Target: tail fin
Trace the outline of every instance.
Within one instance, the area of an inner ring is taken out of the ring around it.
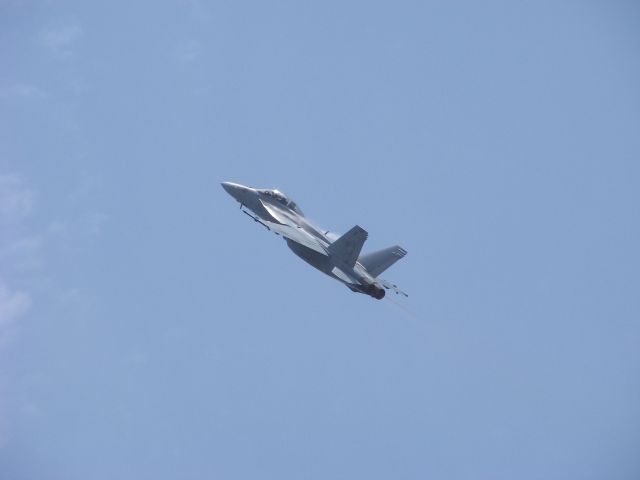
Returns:
[[[395,246],[386,248],[381,250],[366,254],[359,258],[359,261],[373,277],[377,277],[396,262],[407,254],[407,251],[397,245]]]
[[[364,244],[368,236],[367,232],[359,226],[354,226],[353,228],[333,242],[328,248],[329,254],[336,259],[336,263],[344,267],[353,268],[356,262]]]

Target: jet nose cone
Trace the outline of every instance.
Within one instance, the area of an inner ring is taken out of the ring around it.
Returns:
[[[234,190],[235,184],[234,184],[231,182],[221,182],[221,184],[225,191],[230,194],[234,194],[232,193]]]
[[[225,191],[230,194],[233,198],[242,203],[243,202],[243,198],[248,189],[245,186],[231,182],[222,182],[221,184]]]

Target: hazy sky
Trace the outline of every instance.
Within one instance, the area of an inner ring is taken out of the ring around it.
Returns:
[[[640,7],[635,1],[515,2],[110,2],[5,0],[0,3],[0,478],[10,480],[271,479],[639,479],[640,473]],[[385,274],[411,296],[378,301],[354,293],[298,260],[282,241],[248,219],[218,184],[224,180],[283,190],[320,226],[342,233],[357,223],[370,232],[366,250],[400,243],[410,254]]]

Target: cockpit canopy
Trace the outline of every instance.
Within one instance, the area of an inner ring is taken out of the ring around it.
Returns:
[[[299,208],[295,202],[294,202],[281,192],[276,189],[271,190],[269,189],[265,189],[263,190],[259,190],[260,193],[267,196],[295,211],[299,214],[303,215],[302,211]]]

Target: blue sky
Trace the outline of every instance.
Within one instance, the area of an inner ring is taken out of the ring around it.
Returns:
[[[37,2],[15,0],[0,5],[0,477],[10,479],[237,479],[258,478],[637,479],[640,474],[640,225],[640,10],[634,2],[262,2]],[[411,296],[379,302],[351,292],[299,261],[279,239],[247,219],[219,186],[223,180],[282,189],[320,226],[342,233],[357,223],[369,231],[369,250],[399,243],[410,253],[386,274]]]

